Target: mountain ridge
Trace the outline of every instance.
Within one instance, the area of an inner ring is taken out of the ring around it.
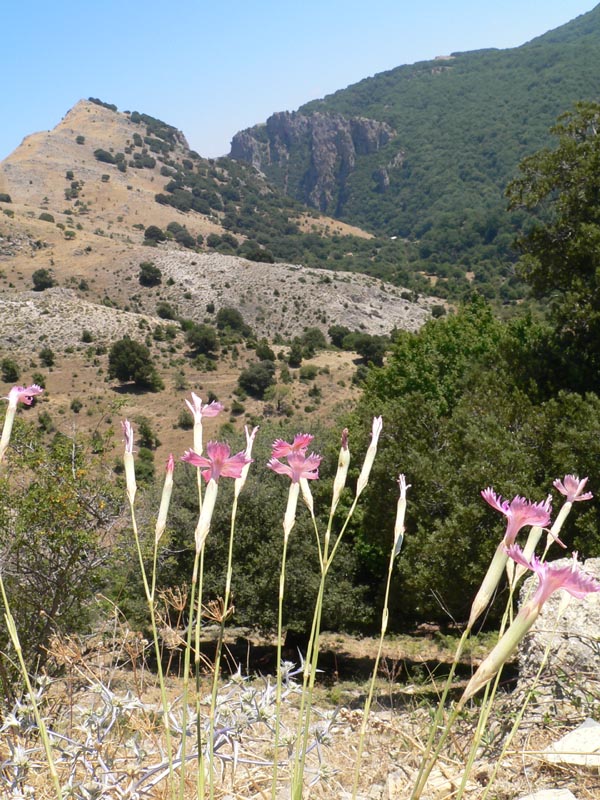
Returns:
[[[447,57],[400,66],[367,78],[346,88],[300,106],[294,113],[298,128],[316,114],[338,115],[346,119],[359,116],[388,125],[397,134],[375,152],[357,155],[353,168],[341,175],[318,210],[382,236],[399,236],[416,244],[411,261],[415,269],[436,274],[442,281],[449,277],[459,279],[454,271],[458,264],[492,279],[492,283],[508,300],[511,295],[509,284],[516,255],[511,244],[524,219],[517,214],[507,215],[503,194],[505,185],[514,175],[520,160],[551,141],[549,131],[558,116],[576,101],[600,97],[600,5],[595,9],[516,48],[456,52]],[[321,154],[307,135],[303,140],[290,139],[287,152],[279,155],[278,163],[254,162],[270,181],[299,201],[314,207],[315,199],[309,188],[318,183]],[[274,114],[269,120],[242,132],[249,149],[254,138],[266,154],[276,137],[278,117]]]

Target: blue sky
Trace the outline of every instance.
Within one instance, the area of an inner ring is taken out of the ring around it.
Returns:
[[[275,111],[290,110],[381,71],[448,53],[490,47],[515,47],[594,8],[593,0],[432,0],[373,0],[305,0],[298,2],[267,0],[186,0],[131,2],[80,0],[1,0],[3,86],[0,92],[0,161],[30,133],[51,129],[79,99],[91,96],[116,104],[120,110],[136,110],[156,116],[182,130],[193,148],[205,157],[227,154],[233,133],[262,121]]]

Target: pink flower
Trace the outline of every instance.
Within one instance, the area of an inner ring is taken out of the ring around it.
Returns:
[[[19,402],[21,402],[28,406],[32,405],[33,397],[40,395],[44,390],[36,384],[34,384],[27,387],[16,386],[11,389],[7,397],[10,408],[16,408]]]
[[[174,464],[175,466],[174,458],[172,454],[169,454],[169,455],[166,466],[166,471],[167,475],[172,475],[174,471]]]
[[[521,528],[527,525],[545,527],[550,523],[550,514],[551,508],[549,500],[538,503],[532,503],[521,496],[515,496],[511,502],[502,499],[501,495],[496,495],[492,488],[488,487],[481,492],[483,498],[494,508],[507,517],[507,526],[503,542],[508,546],[513,544],[517,535]]]
[[[567,498],[567,502],[572,502],[592,499],[594,495],[590,492],[582,493],[588,479],[587,477],[580,480],[578,476],[569,474],[564,477],[563,481],[557,479],[552,483],[556,489]]]
[[[310,434],[304,434],[300,433],[295,435],[293,442],[291,444],[281,439],[275,440],[272,447],[272,458],[277,459],[288,456],[293,453],[298,453],[305,455],[306,451],[314,436]]]
[[[286,475],[291,479],[292,483],[298,483],[301,479],[311,480],[318,479],[318,470],[322,457],[318,455],[314,454],[307,456],[301,452],[292,452],[287,456],[288,464],[283,463],[274,457],[269,460],[267,466],[275,472],[279,474]]]
[[[219,477],[241,478],[244,465],[251,463],[251,459],[242,451],[230,457],[230,447],[226,443],[208,442],[206,449],[209,457],[200,456],[192,450],[188,450],[182,457],[183,461],[202,468],[202,475],[207,483],[211,480],[218,481]]]
[[[125,419],[125,420],[121,422],[123,434],[125,441],[125,452],[129,454],[133,454],[134,435],[132,426],[129,420]]]
[[[200,397],[199,397],[193,392],[191,392],[192,402],[186,399],[185,401],[194,418],[194,422],[197,424],[201,423],[203,417],[215,417],[222,411],[224,407],[220,402],[214,401],[209,404],[203,405]]]
[[[518,545],[513,544],[507,548],[508,555],[519,564],[535,572],[539,580],[538,588],[530,602],[531,606],[539,609],[552,593],[559,589],[564,589],[575,597],[581,599],[589,593],[600,591],[600,582],[578,568],[577,556],[574,552],[571,564],[567,566],[561,566],[546,562],[542,562],[534,555],[529,562]]]

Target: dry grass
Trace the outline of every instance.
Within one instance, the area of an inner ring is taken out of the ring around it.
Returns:
[[[117,617],[102,632],[84,641],[72,637],[52,643],[52,663],[61,665],[63,677],[55,680],[46,692],[42,703],[51,729],[65,737],[59,744],[66,754],[59,767],[62,783],[82,781],[91,789],[96,779],[91,768],[96,758],[118,772],[120,791],[106,789],[101,798],[134,797],[125,791],[126,786],[150,787],[161,776],[146,796],[165,799],[169,796],[159,694],[154,677],[145,662],[148,645],[138,634],[122,627]],[[228,731],[218,749],[216,799],[254,800],[270,797],[273,730],[273,680],[259,675],[243,680],[240,675],[222,680],[219,719]],[[432,697],[408,698],[392,711],[387,704],[384,680],[369,723],[360,771],[359,797],[375,800],[407,799],[422,756],[430,722]],[[546,746],[582,720],[587,710],[564,706],[546,711],[533,705],[502,764],[490,796],[496,800],[510,800],[544,788],[571,789],[579,800],[598,798],[599,777],[579,769],[547,764],[541,755]],[[351,701],[337,698],[331,703],[336,684],[319,688],[312,719],[318,742],[308,758],[305,797],[324,798],[350,798],[362,717],[363,687],[357,684]],[[470,800],[481,799],[520,702],[509,695],[501,695],[464,795]],[[459,722],[423,797],[449,800],[456,791],[476,721],[477,709],[472,707]],[[32,786],[36,800],[53,797],[43,762],[32,758],[24,785]],[[19,742],[23,747],[36,747],[35,736],[14,725],[5,730],[0,756],[4,760]],[[298,714],[298,694],[292,690],[283,705],[283,732],[293,738]],[[172,675],[166,682],[174,727],[180,719],[181,678]],[[280,799],[289,798],[290,762],[282,754],[278,785]],[[207,716],[211,677],[208,671],[200,681],[201,715]],[[188,768],[186,798],[195,798],[195,763]],[[87,755],[74,767],[73,756],[85,743]],[[93,736],[101,738],[98,753],[94,754]],[[107,729],[106,716],[112,714],[113,724]],[[353,648],[353,640],[345,640],[345,649]],[[556,713],[569,722],[557,723]]]

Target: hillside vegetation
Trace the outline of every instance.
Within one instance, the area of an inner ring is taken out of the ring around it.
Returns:
[[[587,14],[520,47],[508,50],[484,50],[453,54],[387,71],[301,107],[295,114],[275,114],[265,123],[235,136],[232,154],[252,160],[280,189],[330,215],[380,235],[410,240],[408,272],[436,275],[435,293],[458,297],[469,289],[470,280],[487,296],[509,301],[521,296],[525,288],[514,274],[514,235],[525,225],[526,217],[517,210],[507,215],[504,191],[520,160],[550,141],[548,131],[558,115],[580,100],[595,100],[600,92],[600,6]],[[332,166],[321,136],[313,135],[313,129],[331,126],[340,131],[350,121],[351,153],[339,148]],[[374,142],[355,132],[359,121],[364,129],[365,118],[373,124],[385,124],[394,133]]]

